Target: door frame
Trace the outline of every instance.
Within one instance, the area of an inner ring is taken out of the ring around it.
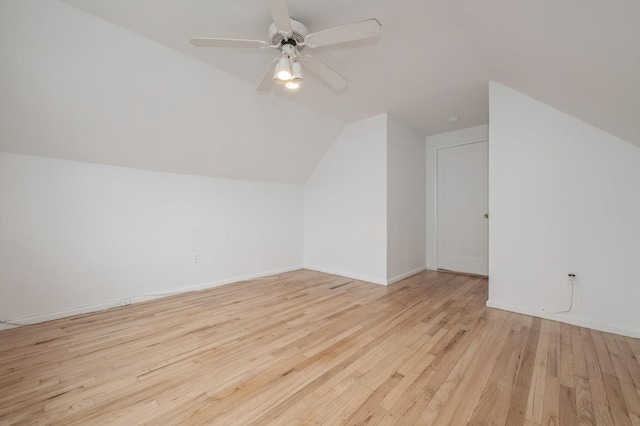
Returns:
[[[446,140],[430,142],[427,137],[427,260],[426,258],[427,269],[434,270],[438,270],[438,263],[437,259],[438,251],[438,164],[438,150],[448,148],[453,148],[458,146],[469,145],[481,142],[487,142],[488,147],[490,143],[488,134],[485,136],[468,138],[468,140]],[[490,189],[487,182],[487,197],[489,196]],[[489,247],[487,247],[487,253],[489,253]],[[487,203],[491,201],[487,198]],[[490,158],[487,157],[487,163]]]

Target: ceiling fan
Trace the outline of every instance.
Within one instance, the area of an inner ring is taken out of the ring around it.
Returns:
[[[226,47],[249,48],[274,48],[281,51],[280,57],[273,60],[271,65],[256,90],[263,92],[269,91],[274,83],[283,84],[290,89],[298,89],[303,81],[302,68],[304,67],[337,91],[345,89],[347,85],[346,79],[321,61],[303,52],[304,49],[332,45],[352,41],[376,37],[380,34],[381,25],[375,18],[356,23],[329,29],[313,33],[309,33],[305,25],[289,16],[287,0],[269,0],[269,9],[273,22],[268,30],[270,41],[218,38],[191,38],[190,43],[197,47]]]

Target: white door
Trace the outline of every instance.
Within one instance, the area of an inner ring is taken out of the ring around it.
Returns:
[[[486,141],[447,148],[438,149],[437,154],[437,268],[442,269],[488,276],[488,145]]]

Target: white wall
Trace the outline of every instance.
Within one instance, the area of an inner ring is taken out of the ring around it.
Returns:
[[[394,282],[425,269],[426,237],[425,225],[426,203],[426,169],[425,142],[423,136],[416,130],[389,114],[387,126],[387,277],[388,284]]]
[[[383,284],[387,283],[387,244],[387,115],[383,114],[346,126],[320,162],[305,186],[304,263],[307,268]]]
[[[113,306],[113,301],[145,294],[201,288],[260,275],[302,267],[303,237],[303,187],[295,185],[261,183],[172,174],[0,153],[0,320],[24,319],[28,322]],[[193,253],[200,253],[201,263],[193,263]]]
[[[427,243],[426,264],[428,269],[437,270],[437,261],[436,216],[437,202],[436,204],[437,193],[436,189],[437,183],[437,149],[488,140],[489,125],[482,125],[473,127],[427,137],[426,140],[426,158],[427,166],[426,189],[426,203],[427,207],[426,218],[426,239]]]
[[[520,312],[633,336],[640,338],[640,148],[497,83],[490,83],[490,185],[491,197],[489,306]],[[570,287],[564,284],[568,271],[578,274],[574,308],[571,313],[554,315],[548,312],[569,307]]]

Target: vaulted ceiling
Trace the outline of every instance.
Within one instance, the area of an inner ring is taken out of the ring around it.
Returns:
[[[302,91],[293,95],[285,89],[275,90],[271,96],[293,99],[299,106],[347,123],[385,112],[394,114],[427,134],[434,134],[485,123],[488,119],[487,82],[490,77],[486,63],[473,40],[473,36],[455,3],[448,0],[429,1],[417,0],[383,1],[344,0],[314,1],[288,0],[291,16],[305,24],[313,32],[376,17],[383,24],[380,38],[313,50],[313,54],[349,80],[348,90],[338,95],[308,74]],[[277,52],[273,50],[195,48],[188,42],[191,37],[223,37],[268,40],[267,30],[271,22],[267,0],[216,1],[212,0],[64,0],[65,2],[242,78],[256,88]],[[459,116],[462,120],[453,126],[446,121],[450,116]]]
[[[272,50],[206,49],[190,46],[190,36],[266,39],[270,18],[266,0],[63,0],[76,9],[42,0],[4,0],[0,4],[0,50],[6,70],[0,69],[0,88],[11,96],[0,98],[0,122],[1,150],[168,171],[248,179],[303,183],[344,124],[387,111],[428,135],[488,123],[487,81],[494,80],[566,112],[640,147],[640,3],[636,0],[546,0],[530,1],[492,0],[327,0],[319,2],[289,0],[291,15],[306,24],[311,32],[372,18],[383,23],[380,38],[314,50],[314,54],[349,80],[348,90],[337,94],[306,73],[303,89],[294,94],[281,87],[266,95],[254,91],[276,53]],[[24,128],[27,116],[37,125],[43,118],[42,91],[51,95],[46,125],[39,131]],[[78,79],[93,80],[82,87],[61,77],[76,64]],[[57,117],[58,103],[73,107],[74,114]],[[146,111],[133,119],[126,113],[137,104]],[[95,106],[88,101],[89,94],[105,105]],[[446,120],[453,115],[461,119],[453,124]],[[51,74],[46,78],[34,74],[38,71]],[[57,92],[48,86],[62,84]],[[66,44],[70,52],[60,53]]]

